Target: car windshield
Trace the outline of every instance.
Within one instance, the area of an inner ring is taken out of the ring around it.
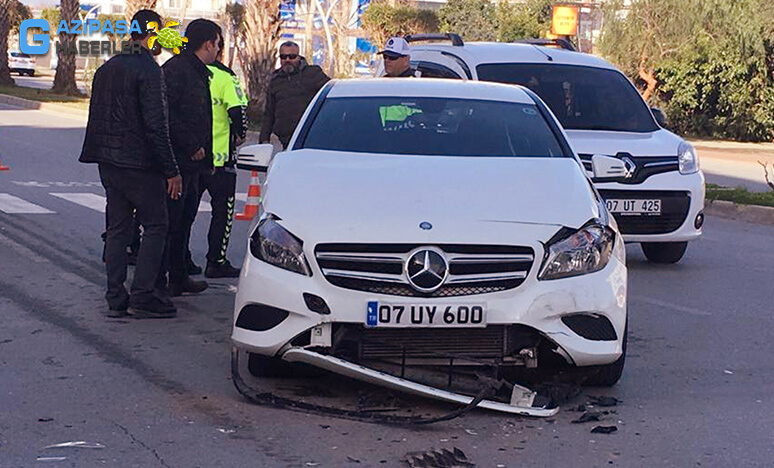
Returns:
[[[479,80],[522,85],[531,89],[543,99],[566,129],[587,130],[603,130],[637,132],[651,132],[659,129],[646,105],[630,82],[619,71],[590,67],[566,65],[501,63],[479,65],[477,69]]]
[[[311,124],[305,139],[295,147],[339,151],[373,153],[452,156],[525,157],[560,157],[566,155],[557,137],[535,105],[468,99],[397,97],[356,97],[352,98],[328,98]]]

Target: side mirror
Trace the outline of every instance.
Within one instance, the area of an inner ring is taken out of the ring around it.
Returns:
[[[664,112],[659,108],[651,108],[651,110],[658,124],[662,127],[666,128],[667,122],[667,118]]]
[[[238,169],[251,170],[255,170],[261,172],[266,172],[274,154],[274,148],[272,144],[258,144],[240,147],[236,165]]]
[[[595,182],[603,182],[620,180],[629,176],[629,171],[625,164],[622,160],[615,157],[596,154],[592,156],[592,168],[593,176],[592,180]]]

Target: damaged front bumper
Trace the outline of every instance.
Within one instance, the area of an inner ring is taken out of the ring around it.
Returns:
[[[391,389],[447,402],[468,405],[474,401],[474,397],[459,394],[435,388],[398,377],[335,357],[322,354],[302,348],[293,347],[284,352],[281,357],[284,361],[308,364],[344,376]],[[538,394],[524,387],[514,385],[510,403],[506,403],[483,399],[475,406],[482,408],[506,413],[537,417],[549,417],[558,413],[558,408],[532,407]]]

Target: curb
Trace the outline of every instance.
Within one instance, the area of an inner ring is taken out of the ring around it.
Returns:
[[[40,110],[67,114],[71,116],[76,115],[86,117],[88,116],[88,110],[79,109],[72,107],[60,105],[53,103],[30,100],[4,94],[0,94],[0,103],[22,108],[36,110]]]
[[[743,221],[752,223],[761,224],[774,225],[774,207],[761,206],[755,205],[742,205],[727,201],[717,200],[705,200],[705,213],[708,215],[723,218]]]

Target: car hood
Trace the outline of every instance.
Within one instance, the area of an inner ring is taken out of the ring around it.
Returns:
[[[562,226],[579,227],[600,215],[594,193],[576,161],[571,158],[498,158],[425,156],[349,153],[307,149],[277,154],[270,168],[265,187],[264,210],[281,218],[284,225],[302,239],[318,242],[514,242],[515,232],[534,240],[547,240]],[[432,230],[423,230],[418,227],[423,221],[432,224]]]
[[[669,131],[663,129],[653,132],[640,133],[630,132],[593,131],[585,130],[565,130],[571,145],[578,154],[590,154],[615,155],[620,152],[625,152],[635,156],[673,156],[677,158],[678,147],[683,140]]]

